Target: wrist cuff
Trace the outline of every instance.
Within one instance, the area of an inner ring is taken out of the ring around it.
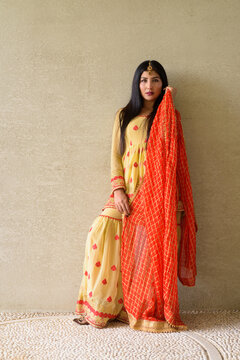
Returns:
[[[122,188],[125,190],[126,190],[125,183],[123,176],[116,176],[112,178],[111,181],[112,188],[112,192],[117,189]]]

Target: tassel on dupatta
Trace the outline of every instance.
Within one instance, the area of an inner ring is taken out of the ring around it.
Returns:
[[[196,273],[196,236],[197,226],[194,212],[192,190],[189,173],[185,147],[179,112],[174,107],[171,93],[168,88],[159,106],[152,125],[147,147],[146,172],[142,183],[137,190],[131,205],[131,213],[129,217],[124,216],[123,223],[121,254],[122,283],[124,299],[124,306],[128,314],[130,325],[133,329],[155,332],[165,332],[186,330],[187,326],[182,322],[179,313],[177,278],[185,285],[194,286]],[[185,213],[181,225],[181,234],[179,262],[177,256],[177,231],[176,208],[177,203],[176,188],[177,176],[179,181],[181,198]]]

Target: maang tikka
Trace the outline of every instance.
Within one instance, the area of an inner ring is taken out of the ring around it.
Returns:
[[[151,65],[151,61],[149,61],[149,66],[148,64],[147,70],[149,74],[150,76],[151,74],[151,72],[153,69]]]

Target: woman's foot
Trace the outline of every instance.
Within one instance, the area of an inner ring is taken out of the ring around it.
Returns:
[[[76,318],[72,320],[81,325],[88,325],[89,323],[85,320],[85,316],[84,315],[80,315],[79,318]]]

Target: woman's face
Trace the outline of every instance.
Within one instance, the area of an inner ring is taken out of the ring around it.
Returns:
[[[149,75],[148,71],[144,71],[141,76],[140,78],[140,82],[139,86],[141,94],[144,99],[148,101],[155,101],[158,97],[160,94],[162,90],[162,81],[160,77],[157,72],[153,71],[151,71],[151,75]]]

